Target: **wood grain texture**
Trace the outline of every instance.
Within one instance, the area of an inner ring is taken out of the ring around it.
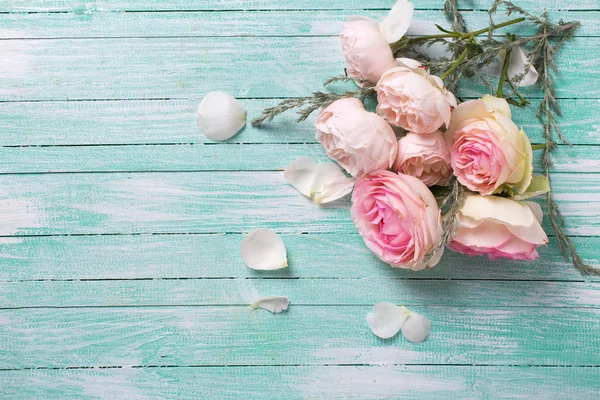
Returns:
[[[250,119],[280,98],[302,96],[322,88],[323,79],[344,71],[337,33],[346,15],[361,14],[380,19],[396,0],[13,0],[0,3],[0,180],[0,397],[13,399],[94,398],[118,399],[179,398],[373,399],[386,398],[444,399],[465,398],[597,398],[600,360],[600,278],[580,276],[560,254],[553,238],[535,263],[473,258],[447,252],[438,267],[418,273],[388,268],[367,250],[349,219],[348,198],[320,209],[286,185],[279,170],[300,154],[325,160],[311,122],[295,124],[291,113],[260,129],[249,126],[225,144],[210,143],[195,126],[195,108],[205,92],[224,89],[242,100]],[[558,92],[565,115],[559,123],[575,147],[560,146],[555,156],[553,187],[567,220],[567,230],[585,259],[594,265],[600,264],[599,103],[600,0],[518,0],[519,5],[537,13],[548,7],[552,18],[579,19],[584,24],[559,58]],[[431,336],[422,344],[412,344],[400,337],[382,341],[370,333],[364,317],[378,300],[404,304],[433,320]],[[238,251],[243,232],[263,226],[282,232],[291,267],[283,271],[256,272],[244,266]],[[246,307],[259,295],[286,295],[292,300],[289,312],[276,315]],[[470,28],[484,27],[490,0],[460,1]],[[533,106],[512,111],[534,143],[543,141]],[[441,0],[416,0],[416,18],[443,22]],[[463,86],[461,98],[475,98],[486,92],[481,86]],[[524,92],[535,106],[540,94],[536,88]]]
[[[87,146],[75,149],[70,146],[32,147],[0,147],[0,174],[25,173],[98,172],[191,171],[256,171],[281,170],[297,157],[308,156],[322,162],[329,161],[321,144],[212,144],[117,146]],[[598,147],[578,146],[573,147],[561,146],[553,154],[553,172],[584,173],[600,173],[600,154]],[[543,153],[537,150],[534,154],[534,173],[541,173],[540,162]],[[241,158],[245,160],[244,164],[240,165]]]
[[[600,355],[595,351],[600,345],[600,308],[582,308],[490,307],[437,307],[415,306],[410,309],[433,320],[430,337],[420,344],[409,343],[400,335],[388,340],[379,339],[370,332],[365,319],[372,306],[294,306],[293,299],[288,312],[274,315],[264,310],[252,311],[246,306],[200,307],[131,307],[6,310],[0,310],[0,342],[7,351],[0,352],[0,369],[120,366],[148,366],[187,365],[210,366],[242,365],[418,364],[486,365],[566,365],[579,366],[598,365]]]
[[[0,38],[49,38],[164,37],[195,37],[270,36],[337,36],[343,23],[349,14],[349,10],[337,10],[297,11],[267,11],[256,13],[237,11],[223,13],[207,12],[175,12],[95,13],[9,14],[0,19]],[[577,36],[596,36],[600,33],[599,12],[591,11],[549,12],[549,17],[553,20],[563,19],[567,21],[577,20],[582,22],[582,26],[577,32]],[[408,33],[412,35],[439,33],[433,23],[449,28],[449,24],[441,11],[417,10],[413,17],[418,20],[431,20],[431,26],[416,22]],[[488,26],[488,13],[481,11],[464,13],[466,22],[473,30]],[[535,28],[527,23],[513,26],[511,32],[521,35],[535,35]],[[387,14],[387,10],[369,11],[359,14],[382,21]],[[503,22],[514,17],[500,14],[493,18],[496,23]],[[503,32],[499,30],[494,35],[503,36]]]
[[[0,225],[0,235],[12,241],[19,239],[9,237],[16,235],[181,233],[231,233],[244,232],[261,227],[271,228],[284,233],[317,233],[321,232],[354,233],[355,228],[350,218],[348,198],[320,207],[298,193],[284,181],[282,172],[244,172],[119,173],[8,175],[0,176],[0,185],[5,193],[0,198],[0,221],[15,222]],[[552,180],[556,198],[567,221],[566,230],[570,235],[587,236],[600,234],[600,224],[597,217],[600,206],[600,186],[596,174],[566,174],[555,174]],[[544,225],[547,231],[551,232],[545,220]]]
[[[491,260],[481,257],[468,257],[447,251],[437,267],[417,272],[391,268],[376,258],[366,247],[358,233],[336,234],[284,235],[283,239],[288,249],[290,268],[276,271],[255,271],[243,265],[239,252],[242,235],[118,235],[29,237],[21,238],[18,247],[11,243],[0,244],[0,281],[134,279],[219,278],[311,278],[420,279],[544,280],[583,281],[583,277],[562,258],[553,237],[547,247],[539,248],[540,258],[535,264],[503,260]],[[594,265],[600,264],[600,253],[597,248],[598,239],[594,237],[573,237],[581,256]],[[586,276],[586,280],[600,279]]]
[[[214,143],[201,134],[196,125],[195,109],[199,101],[181,99],[175,100],[132,101],[69,101],[16,102],[0,103],[0,146],[71,145],[100,144],[163,144]],[[597,111],[600,106],[600,101],[596,99],[565,99],[560,101],[564,116],[559,119],[563,132],[571,143],[581,145],[600,145],[600,115]],[[238,134],[226,143],[316,143],[313,123],[314,115],[307,121],[299,124],[295,123],[295,114],[290,112],[259,128],[252,127],[250,123]],[[523,108],[514,107],[512,111],[515,123],[526,131],[533,143],[543,142],[540,126],[535,116],[536,106]],[[264,108],[277,104],[281,100],[273,99],[240,99],[246,109],[249,120],[259,115]]]
[[[35,399],[54,397],[64,399],[82,399],[127,397],[132,400],[175,397],[179,399],[237,399],[241,397],[280,400],[305,399],[346,399],[359,397],[363,399],[379,399],[388,397],[392,394],[411,398],[446,399],[450,396],[454,399],[511,398],[529,399],[550,398],[575,398],[583,400],[595,400],[600,389],[596,367],[513,367],[491,366],[480,367],[458,366],[381,366],[216,367],[210,368],[187,367],[135,368],[105,369],[0,371],[0,385],[5,392],[6,398]]]
[[[0,12],[38,12],[61,11],[89,14],[97,12],[114,11],[162,11],[185,10],[220,10],[224,11],[239,10],[265,10],[282,9],[291,10],[332,9],[353,10],[376,9],[389,9],[395,4],[396,0],[331,0],[326,2],[319,0],[230,0],[216,1],[176,0],[167,2],[160,0],[11,0],[13,1],[0,3]],[[556,0],[551,3],[543,3],[538,0],[521,0],[517,3],[529,11],[542,11],[546,8],[553,10],[600,10],[600,3],[596,0],[582,0],[575,2],[567,0]],[[433,10],[442,10],[442,3],[437,0],[421,0],[414,1],[416,9]],[[471,0],[462,5],[466,9],[488,10],[491,3],[487,0]]]
[[[272,38],[246,37],[212,38],[146,38],[114,39],[12,40],[0,41],[0,51],[5,55],[0,62],[0,101],[119,99],[168,99],[185,98],[200,99],[204,93],[213,90],[223,90],[236,97],[262,98],[303,96],[319,89],[327,78],[343,73],[344,64],[340,49],[339,39],[335,37],[278,37]],[[600,38],[576,37],[557,57],[562,73],[556,78],[558,97],[600,98],[600,82],[596,79],[599,64],[596,55],[600,46]],[[478,96],[487,92],[487,88],[477,83],[465,84],[461,95]],[[523,89],[522,94],[539,96],[538,87]],[[228,78],[243,70],[243,79],[237,80]]]
[[[354,278],[288,279],[284,278],[266,279],[257,279],[240,278],[208,279],[180,279],[132,280],[0,282],[0,309],[21,308],[73,307],[176,306],[248,305],[261,296],[274,295],[286,295],[294,305],[334,306],[339,305],[372,305],[382,300],[412,306],[514,307],[552,307],[556,308],[593,307],[600,308],[600,282],[573,282],[505,281],[409,280]]]

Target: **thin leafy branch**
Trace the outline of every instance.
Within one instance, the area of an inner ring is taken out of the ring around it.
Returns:
[[[301,122],[305,120],[315,111],[326,107],[335,101],[343,98],[354,97],[359,97],[363,102],[366,97],[375,93],[375,89],[374,85],[370,84],[353,91],[347,91],[341,94],[335,93],[327,93],[319,91],[315,92],[310,96],[305,97],[285,99],[276,106],[266,108],[260,115],[252,120],[252,125],[256,127],[267,121],[271,121],[277,116],[285,112],[296,108],[298,116],[297,122]],[[335,81],[340,81],[343,79],[333,78],[336,80],[328,80],[325,84],[329,84]]]
[[[457,225],[457,217],[458,213],[462,207],[467,190],[463,185],[459,183],[457,179],[454,176],[448,184],[449,191],[443,201],[441,207],[443,220],[442,223],[442,237],[433,250],[428,255],[425,261],[429,260],[448,244],[456,232],[455,232]]]

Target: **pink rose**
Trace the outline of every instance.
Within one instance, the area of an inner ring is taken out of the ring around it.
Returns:
[[[391,49],[387,40],[382,36],[376,23],[367,19],[360,19],[344,23],[340,35],[343,53],[348,65],[347,74],[352,77],[370,81],[374,83],[378,81],[382,74],[387,70],[395,65],[395,60]]]
[[[413,14],[413,4],[405,0],[398,0],[382,23],[363,17],[350,17],[343,27],[340,35],[343,53],[349,67],[347,71],[349,76],[370,81],[376,84],[383,72],[396,65],[394,57],[389,44],[401,39],[409,28]]]
[[[443,254],[443,248],[426,261],[426,259],[440,241],[442,232],[440,211],[433,195],[421,181],[412,176],[385,171],[374,171],[358,181],[353,192],[351,213],[353,221],[368,248],[382,260],[395,268],[418,270],[436,265]]]
[[[480,100],[473,100],[462,103],[453,112],[449,128],[446,134],[451,146],[451,160],[454,173],[459,181],[472,191],[476,191],[483,195],[487,195],[502,191],[505,187],[509,187],[519,194],[524,193],[532,180],[532,148],[528,137],[523,131],[519,130],[511,118],[511,113],[507,101],[487,95]]]
[[[548,239],[541,226],[543,214],[539,204],[526,201],[517,201],[497,196],[483,196],[472,194],[466,197],[464,205],[457,215],[458,228],[456,235],[447,246],[452,250],[472,256],[487,255],[490,259],[505,258],[516,260],[532,260],[539,257],[536,247],[547,244]]]
[[[456,106],[456,100],[453,94],[444,88],[442,80],[438,76],[430,75],[420,63],[409,58],[397,59],[401,66],[387,70],[381,77],[377,85],[377,92],[378,102],[377,111],[391,124],[417,134],[424,134],[436,131],[444,124],[449,125],[452,108]]]
[[[394,170],[398,172],[416,177],[423,182],[426,186],[445,185],[452,174],[452,170],[450,166],[450,153],[443,135],[439,130],[429,134],[423,134],[419,135],[410,132],[399,140],[398,153],[394,166]]]
[[[392,128],[378,115],[365,110],[361,101],[356,98],[345,98],[336,101],[321,111],[315,123],[317,129],[316,138],[324,147],[329,157],[336,161],[352,176],[357,177],[378,169],[389,169],[395,160],[397,151],[397,140]]]

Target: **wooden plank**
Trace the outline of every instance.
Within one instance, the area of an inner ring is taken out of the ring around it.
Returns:
[[[329,161],[325,152],[320,144],[220,144],[214,143],[190,145],[94,146],[74,147],[70,146],[32,147],[0,147],[0,174],[23,173],[92,172],[197,171],[252,171],[281,170],[299,156],[309,156],[321,162]],[[600,173],[600,154],[596,146],[560,146],[553,154],[553,171],[571,173]],[[542,152],[537,150],[534,154],[534,166],[538,174]]]
[[[0,52],[6,56],[0,61],[0,101],[110,99],[161,99],[190,98],[198,100],[206,91],[223,90],[237,97],[261,98],[303,96],[319,89],[326,78],[343,73],[344,64],[338,37],[294,37],[276,38],[236,37],[232,38],[186,38],[22,40],[0,41]],[[572,98],[600,98],[600,83],[597,79],[599,60],[595,57],[600,47],[600,38],[585,38],[577,37],[556,57],[562,72],[557,78],[558,96]],[[479,96],[488,90],[475,82],[464,86],[462,95]],[[539,96],[538,87],[523,89],[526,96]],[[231,74],[244,72],[244,80],[230,79]]]
[[[501,365],[599,365],[599,353],[591,350],[600,347],[600,308],[567,309],[530,307],[494,308],[413,307],[414,311],[426,316],[432,320],[431,334],[425,342],[418,344],[409,343],[400,335],[390,340],[382,340],[370,333],[365,317],[371,306],[296,306],[292,303],[287,313],[274,315],[264,310],[251,311],[246,307],[186,307],[37,309],[0,311],[0,342],[5,350],[0,353],[1,369],[165,365],[223,366],[240,365],[404,364]]]
[[[540,259],[532,263],[498,260],[493,261],[483,257],[467,257],[447,250],[438,266],[417,273],[400,269],[393,269],[377,259],[364,245],[360,235],[355,234],[284,235],[283,239],[287,247],[291,267],[285,270],[273,271],[255,271],[243,266],[238,249],[242,235],[137,235],[26,237],[17,245],[10,243],[0,244],[0,281],[99,279],[200,278],[231,277],[240,278],[271,278],[275,277],[306,278],[427,279],[435,278],[440,279],[573,280],[585,279],[561,256],[553,237],[547,247],[540,248]],[[599,239],[594,237],[575,237],[573,240],[581,256],[593,265],[600,265],[600,255],[597,250]],[[585,277],[586,281],[600,278]]]
[[[356,14],[357,11],[340,10],[296,11],[268,11],[252,13],[242,11],[222,12],[147,12],[125,13],[53,13],[9,14],[0,18],[0,38],[52,38],[137,37],[172,37],[183,36],[187,37],[273,36],[288,36],[292,35],[309,36],[337,36],[341,28],[341,24],[350,15]],[[563,19],[568,21],[575,20],[581,21],[582,25],[577,32],[577,36],[597,36],[600,32],[600,12],[590,11],[563,11],[550,13],[549,18],[553,20]],[[432,20],[432,25],[414,24],[409,33],[414,35],[431,34],[438,31],[433,23],[449,28],[449,24],[441,11],[437,12],[418,10],[414,13],[415,20]],[[488,26],[488,12],[478,11],[464,13],[466,25],[476,29]],[[521,35],[534,35],[536,28],[531,24],[523,24],[510,27],[510,32]],[[357,12],[362,15],[382,21],[387,14],[387,10]],[[493,18],[497,24],[515,17],[501,14]],[[503,36],[505,32],[498,30],[496,35]]]
[[[61,307],[190,306],[248,305],[261,296],[274,295],[286,295],[294,305],[334,306],[339,305],[372,305],[382,300],[411,306],[496,307],[553,307],[557,308],[594,307],[600,308],[600,282],[574,282],[423,280],[369,279],[322,278],[294,279],[281,278],[267,279],[257,279],[239,278],[209,279],[158,279],[142,280],[52,281],[0,282],[0,309]],[[238,262],[238,269],[247,268]],[[295,265],[299,270],[303,265]]]
[[[0,392],[4,393],[4,398],[33,399],[56,398],[64,399],[111,398],[127,397],[132,400],[153,398],[208,399],[258,398],[267,400],[310,399],[346,399],[359,397],[366,400],[401,396],[413,399],[484,398],[516,398],[527,399],[564,397],[585,400],[595,400],[600,387],[597,377],[597,367],[551,367],[461,366],[379,366],[216,367],[212,368],[179,367],[64,370],[40,370],[0,371]]]
[[[317,0],[232,0],[213,2],[199,2],[195,0],[176,0],[167,2],[159,0],[34,0],[13,0],[0,4],[0,12],[39,12],[62,11],[86,14],[109,11],[166,11],[189,10],[267,10],[280,9],[284,10],[339,9],[357,10],[366,9],[389,9],[395,4],[396,0],[332,0],[325,2]],[[600,8],[599,0],[582,0],[575,2],[567,0],[558,0],[545,4],[537,0],[521,0],[517,3],[529,11],[543,11],[546,7],[551,10],[592,10]],[[460,1],[460,8],[486,10],[490,7],[490,0]],[[413,2],[416,9],[433,10],[441,10],[443,5],[437,0],[419,0]]]
[[[231,233],[244,232],[260,227],[271,228],[284,233],[320,232],[355,233],[349,214],[349,199],[341,200],[320,208],[285,183],[281,172],[180,172],[176,173],[119,173],[8,175],[0,176],[0,186],[3,191],[0,203],[0,221],[10,221],[0,225],[0,236],[6,236],[8,241],[19,240],[8,236],[19,235],[167,233]],[[556,174],[553,178],[553,189],[567,221],[566,233],[578,236],[600,235],[600,227],[597,216],[600,212],[600,185],[596,174]],[[549,230],[545,220],[544,226]]]
[[[195,111],[198,101],[182,99],[176,100],[133,101],[17,102],[0,103],[0,146],[108,144],[139,144],[214,143],[200,133],[195,122]],[[314,118],[300,124],[295,123],[295,113],[287,113],[260,128],[254,128],[248,123],[243,131],[228,141],[228,143],[316,143],[312,122]],[[564,133],[573,144],[600,144],[600,115],[597,111],[600,103],[597,99],[564,99],[560,101],[564,116],[559,121]],[[512,107],[514,121],[527,132],[533,142],[539,143],[543,141],[540,125],[535,115],[537,102],[526,108]],[[259,114],[265,108],[276,104],[281,100],[273,99],[241,99],[250,120]]]

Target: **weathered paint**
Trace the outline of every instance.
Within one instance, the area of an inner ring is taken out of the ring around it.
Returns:
[[[283,97],[305,95],[320,88],[324,78],[342,72],[343,62],[335,35],[346,15],[359,14],[380,18],[395,0],[278,0],[178,1],[140,0],[14,0],[0,3],[0,26],[0,237],[0,395],[4,398],[361,398],[596,398],[598,391],[600,290],[597,278],[581,277],[560,255],[553,238],[536,263],[495,261],[447,253],[438,267],[418,273],[388,268],[367,250],[349,220],[348,199],[321,209],[287,186],[278,170],[300,154],[325,159],[316,141],[311,120],[296,126],[291,113],[260,129],[249,126],[225,144],[211,143],[196,130],[194,110],[205,91],[226,90],[240,98],[251,118]],[[559,95],[565,116],[560,121],[564,133],[577,147],[561,146],[555,156],[553,187],[567,220],[567,229],[585,259],[598,266],[600,223],[598,82],[599,1],[523,0],[518,4],[536,12],[548,7],[551,16],[583,21],[576,40],[560,54]],[[423,344],[410,344],[401,337],[383,341],[370,334],[364,317],[378,300],[404,304],[433,320],[432,334]],[[253,271],[242,265],[238,248],[242,232],[264,226],[283,232],[291,267],[283,271]],[[285,295],[292,301],[288,313],[250,312],[247,305],[260,295]],[[512,111],[534,142],[542,141],[534,106]],[[416,1],[416,18],[443,21],[440,0]],[[479,10],[465,14],[469,27],[485,26],[488,0],[476,0],[460,6]],[[463,98],[479,97],[483,88],[472,84],[462,91]]]

